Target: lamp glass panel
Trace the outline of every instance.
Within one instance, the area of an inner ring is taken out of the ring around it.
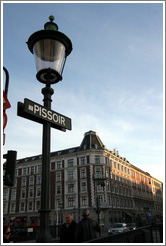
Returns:
[[[33,48],[33,52],[35,59],[35,61],[37,72],[41,71],[39,70],[50,68],[55,70],[61,75],[63,69],[63,65],[65,60],[65,46],[60,42],[55,40],[49,39],[44,39],[35,43],[34,47]]]

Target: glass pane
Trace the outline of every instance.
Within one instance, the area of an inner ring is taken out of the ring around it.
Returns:
[[[36,67],[37,71],[48,68],[51,68],[55,70],[61,75],[63,66],[65,59],[65,46],[61,43],[58,41],[49,39],[45,39],[37,42],[35,44],[33,48],[33,51],[35,58]]]

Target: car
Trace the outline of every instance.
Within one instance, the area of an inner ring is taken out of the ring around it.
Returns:
[[[115,223],[109,228],[108,233],[108,235],[113,235],[111,234],[119,233],[127,231],[129,231],[129,228],[128,228],[126,223]]]
[[[129,226],[129,230],[136,230],[136,223],[128,223],[127,226],[128,228]]]

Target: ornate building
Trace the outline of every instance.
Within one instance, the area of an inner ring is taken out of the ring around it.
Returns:
[[[93,131],[90,131],[85,134],[82,142],[80,146],[51,153],[50,170],[50,224],[55,225],[63,222],[66,213],[72,213],[75,220],[78,221],[81,219],[81,211],[85,208],[89,208],[91,217],[99,220],[101,225],[108,226],[114,222],[136,222],[144,224],[150,223],[154,219],[161,219],[163,214],[162,209],[163,200],[162,193],[162,182],[153,177],[148,173],[136,167],[124,158],[120,156],[117,150],[109,151],[103,144],[97,133]],[[4,218],[8,221],[14,221],[20,223],[32,224],[33,223],[40,224],[39,216],[41,189],[42,155],[39,155],[17,160],[15,181],[15,185],[10,188],[4,185],[3,198],[3,212]]]

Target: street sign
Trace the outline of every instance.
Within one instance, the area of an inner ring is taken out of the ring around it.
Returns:
[[[3,110],[5,110],[11,107],[11,106],[8,100],[5,92],[3,90]]]
[[[66,129],[71,130],[71,119],[63,115],[49,109],[37,103],[25,98],[24,100],[24,104],[20,102],[18,102],[18,108],[17,112],[18,116],[20,116],[39,123],[49,122],[51,125],[51,127],[64,131],[66,131]]]
[[[3,90],[3,131],[5,129],[7,122],[7,116],[5,112],[5,110],[11,107],[11,106],[8,100],[5,92]]]

